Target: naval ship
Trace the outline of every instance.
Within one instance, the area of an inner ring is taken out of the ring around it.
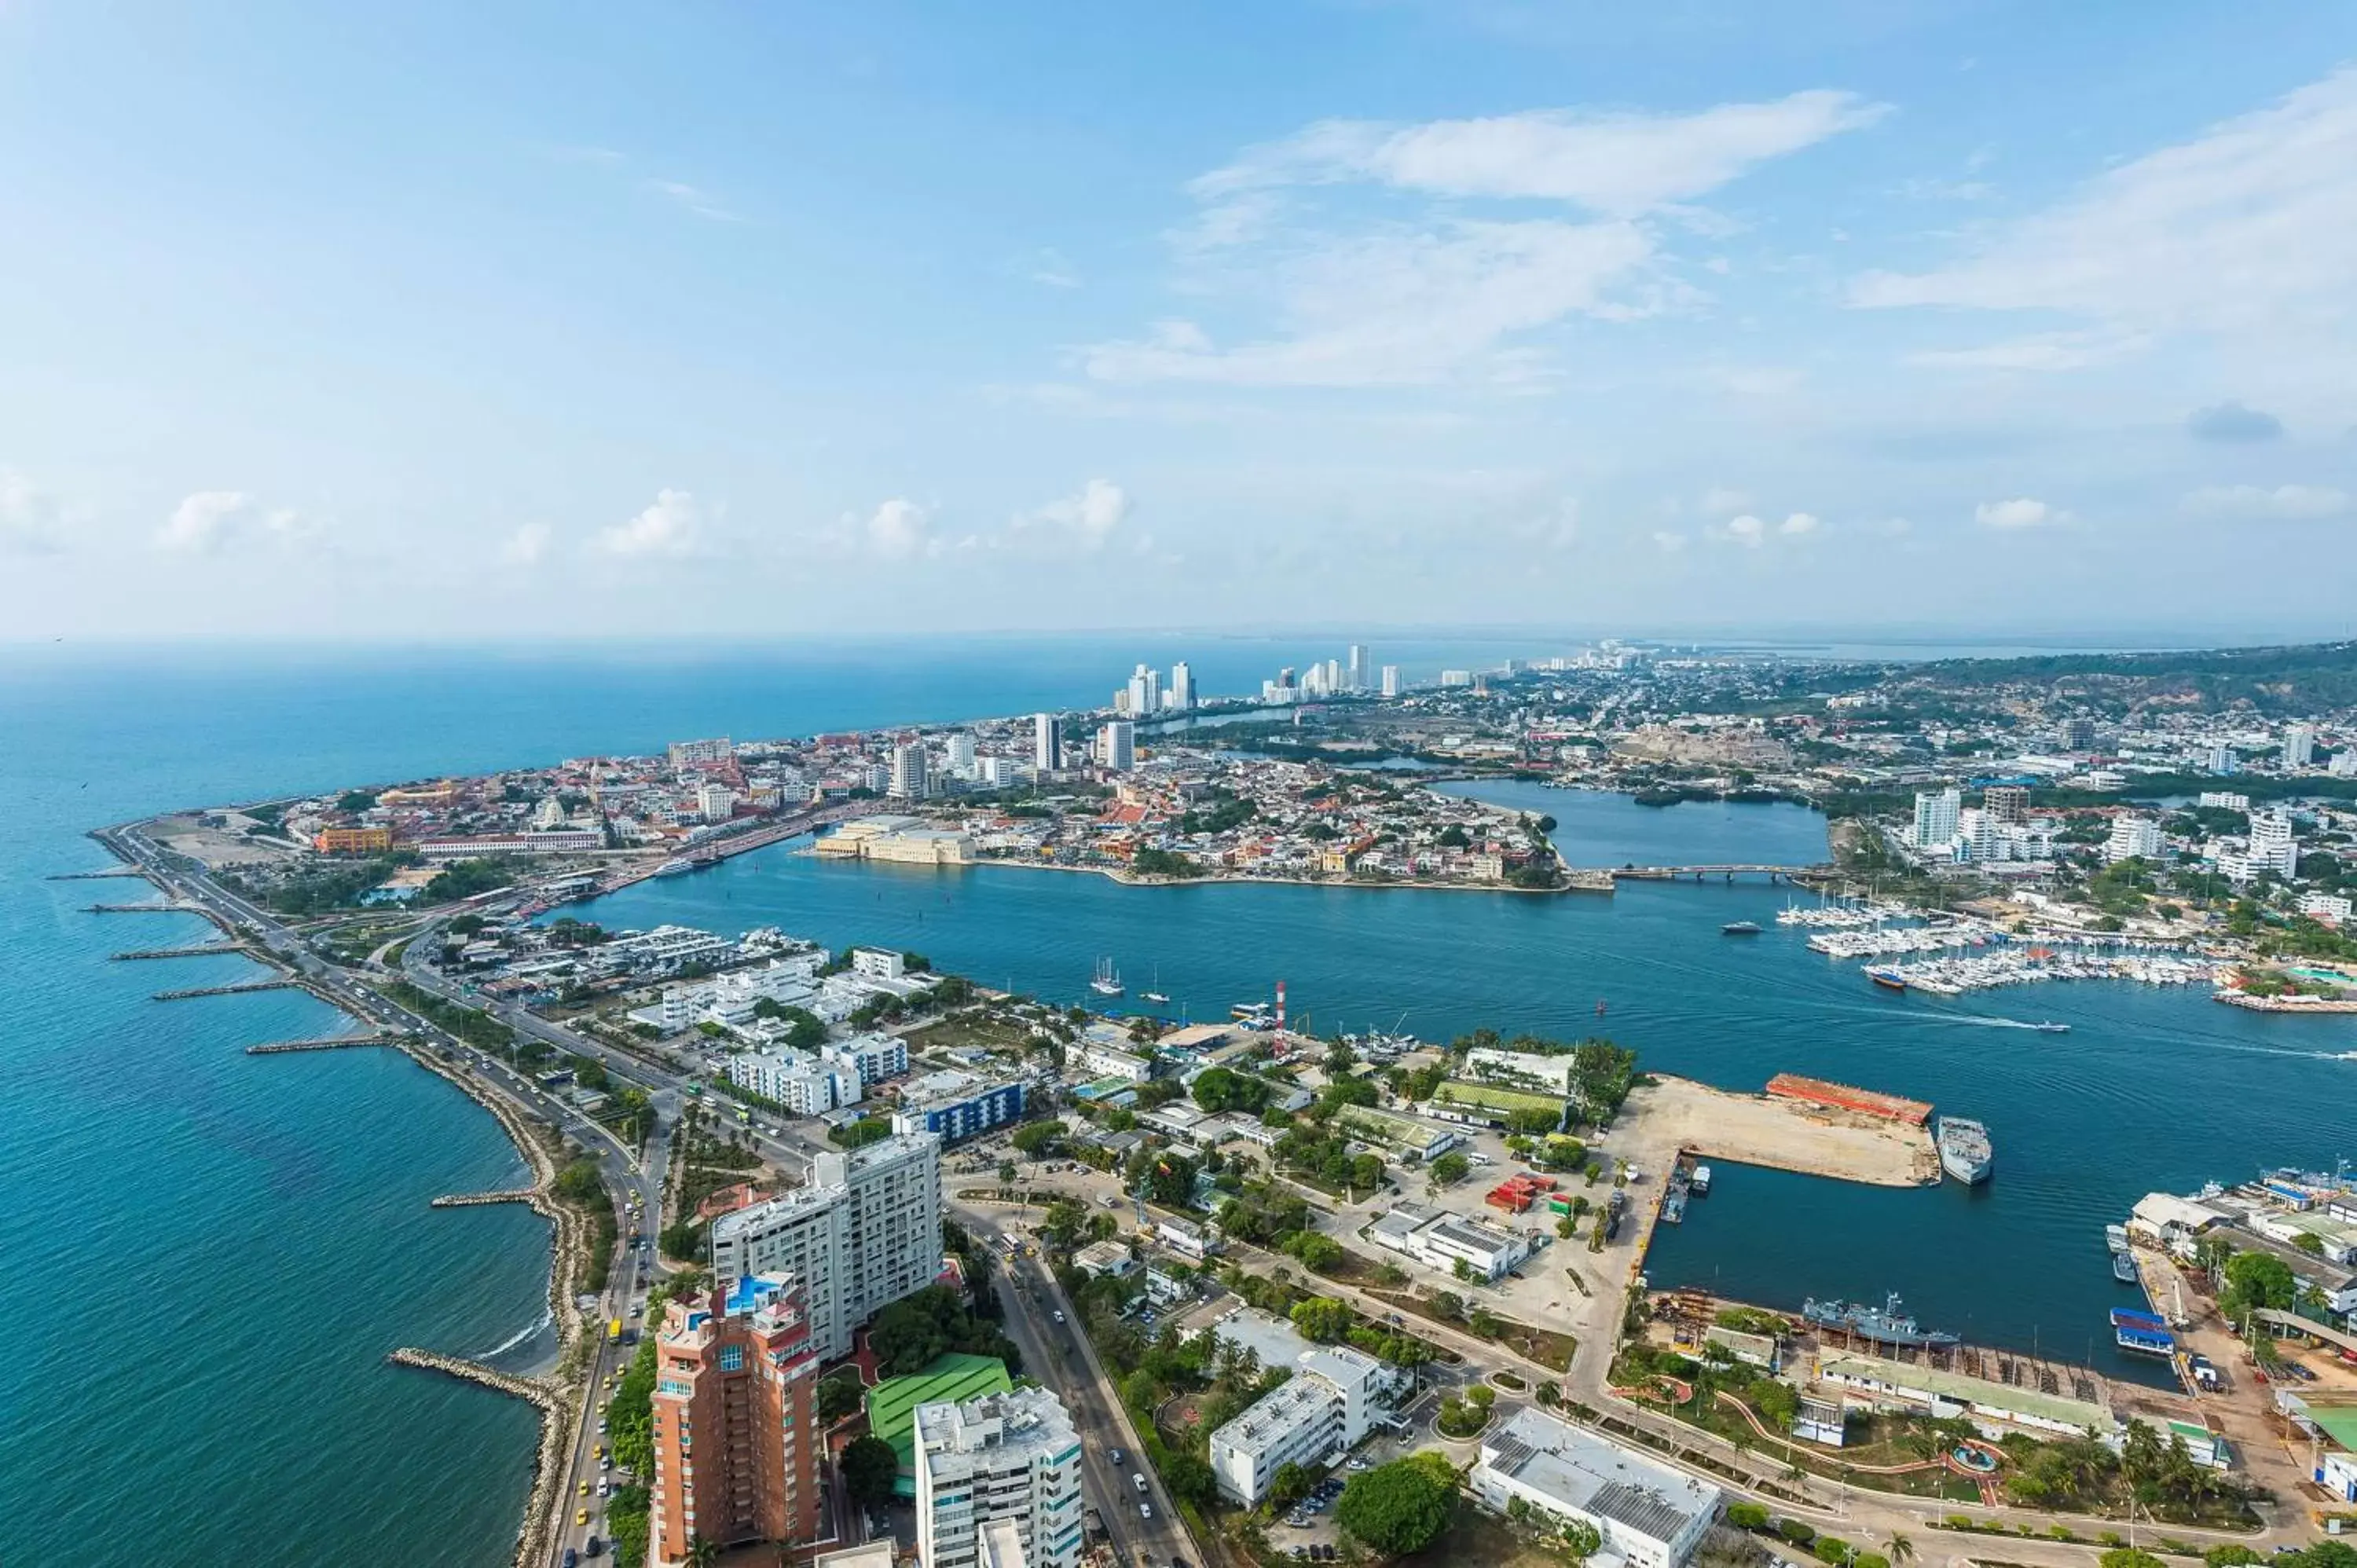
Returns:
[[[1940,1117],[1935,1125],[1935,1138],[1943,1169],[1947,1176],[1969,1186],[1984,1183],[1992,1172],[1994,1149],[1986,1126],[1979,1121],[1957,1117]]]

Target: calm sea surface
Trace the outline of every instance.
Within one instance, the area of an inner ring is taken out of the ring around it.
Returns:
[[[1333,652],[1321,639],[1149,639],[701,652],[638,649],[576,655],[0,650],[0,1320],[24,1326],[31,1342],[0,1359],[0,1561],[266,1565],[384,1561],[490,1566],[507,1559],[530,1466],[531,1412],[497,1396],[382,1364],[404,1342],[484,1356],[538,1322],[548,1253],[544,1227],[522,1209],[428,1210],[434,1193],[509,1184],[521,1165],[494,1125],[446,1084],[382,1052],[248,1058],[246,1044],[332,1027],[329,1011],[293,992],[158,1004],[148,993],[252,972],[234,959],[108,964],[107,952],[204,937],[190,918],[81,914],[89,902],[145,897],[141,883],[44,881],[105,864],[87,829],[170,807],[659,746],[691,734],[784,735],[1100,702],[1135,660],[1190,656],[1209,690],[1243,690],[1276,666]],[[831,942],[888,941],[982,979],[1078,1002],[1097,955],[1208,1017],[1283,979],[1317,1026],[1610,1032],[1660,1067],[1746,1088],[1783,1069],[1843,1077],[1983,1115],[1998,1139],[1999,1176],[1989,1189],[1884,1193],[1736,1169],[1656,1251],[1654,1273],[1788,1305],[1805,1293],[1903,1291],[1922,1316],[1995,1342],[2083,1356],[2112,1294],[2099,1229],[2144,1190],[2244,1174],[2261,1161],[2327,1162],[2346,1145],[2357,1027],[2234,1013],[2197,995],[2109,985],[2004,993],[1948,1004],[1880,995],[1780,929],[1748,942],[1718,936],[1724,919],[1769,917],[1784,894],[1759,886],[1635,886],[1609,899],[1252,886],[1125,890],[1098,877],[993,868],[936,874],[823,864],[780,848],[637,888],[595,907],[608,924],[779,925]],[[1822,823],[1789,806],[1637,808],[1610,797],[1512,787],[1506,802],[1553,814],[1573,864],[1818,858]],[[1374,650],[1414,672],[1551,649],[1431,641]],[[2072,1022],[2067,1036],[2007,1027],[2040,1016]]]

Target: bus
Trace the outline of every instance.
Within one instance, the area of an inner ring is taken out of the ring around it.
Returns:
[[[616,1317],[609,1320],[608,1332],[608,1343],[619,1343],[621,1337],[623,1326],[620,1318]]]

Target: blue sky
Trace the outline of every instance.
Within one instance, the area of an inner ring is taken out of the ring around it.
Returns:
[[[774,635],[1006,628],[1520,622],[1622,630],[1840,621],[2072,631],[2117,625],[2345,632],[2357,480],[2357,9],[1907,0],[1620,5],[1349,3],[1179,5],[179,5],[0,1],[0,637]]]

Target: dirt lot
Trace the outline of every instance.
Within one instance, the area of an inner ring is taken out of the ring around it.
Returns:
[[[1940,1178],[1937,1155],[1930,1130],[1716,1089],[1666,1075],[1632,1093],[1609,1141],[1651,1177],[1659,1177],[1680,1149],[1690,1149],[1705,1157],[1877,1185],[1903,1187],[1934,1183]]]
[[[196,860],[210,869],[284,862],[300,853],[283,841],[264,841],[243,836],[242,829],[254,824],[251,819],[234,813],[225,816],[223,828],[206,827],[195,814],[163,819],[155,825],[152,836],[164,846]]]

